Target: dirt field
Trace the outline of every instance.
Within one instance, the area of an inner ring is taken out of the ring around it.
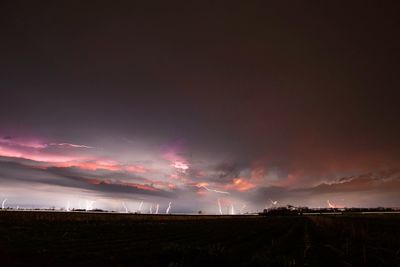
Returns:
[[[106,265],[115,266],[375,266],[400,266],[400,215],[318,216],[261,217],[257,216],[167,216],[116,214],[107,214],[5,211],[0,211],[0,250],[1,266],[102,266]]]

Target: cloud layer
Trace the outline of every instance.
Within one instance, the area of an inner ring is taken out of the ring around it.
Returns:
[[[152,151],[152,159],[133,162],[114,159],[100,153],[98,146],[76,145],[61,143],[56,144],[35,140],[7,137],[0,140],[0,181],[2,188],[2,196],[7,197],[15,202],[31,203],[40,202],[34,194],[23,196],[19,199],[7,196],[9,191],[20,190],[39,192],[45,195],[49,188],[61,194],[61,199],[76,199],[79,195],[80,201],[90,199],[107,199],[112,203],[123,201],[129,203],[145,202],[152,207],[159,203],[174,202],[177,206],[176,211],[194,212],[200,209],[213,213],[219,213],[219,205],[223,205],[230,212],[232,205],[246,208],[248,212],[272,206],[277,202],[281,205],[291,204],[298,205],[325,206],[327,200],[346,206],[363,206],[398,205],[396,195],[400,189],[400,171],[394,169],[378,170],[370,173],[367,168],[360,173],[360,166],[354,169],[339,169],[343,172],[358,172],[358,175],[340,176],[330,169],[309,171],[274,168],[268,168],[268,159],[261,158],[248,162],[207,161],[207,158],[194,160],[186,151],[188,147],[180,142],[173,142],[168,145],[161,145],[157,151]],[[102,202],[101,207],[108,208],[113,205]],[[55,196],[55,203],[61,202]],[[368,194],[370,198],[361,197]]]

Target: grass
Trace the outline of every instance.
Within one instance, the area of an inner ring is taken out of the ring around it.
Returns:
[[[0,248],[1,266],[69,266],[73,265],[152,266],[372,266],[400,266],[400,215],[324,216],[269,217],[247,216],[158,216],[146,215],[34,212],[13,212],[1,211],[0,216]]]

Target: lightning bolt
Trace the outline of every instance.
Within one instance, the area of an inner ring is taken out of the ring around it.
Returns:
[[[125,208],[125,212],[128,213],[129,212],[127,207],[126,206],[124,202],[122,202],[123,207]]]
[[[274,201],[270,199],[270,200],[273,205],[277,205],[278,201]]]
[[[75,144],[67,143],[51,143],[47,145],[54,146],[66,147],[75,148],[85,148],[91,149],[95,148],[90,146],[84,145]]]
[[[230,194],[229,192],[216,190],[215,189],[211,189],[205,186],[199,186],[205,189],[210,192],[213,192],[223,194]]]
[[[157,202],[155,214],[158,214],[159,208],[159,204]]]
[[[142,201],[139,206],[138,211],[140,213],[142,208],[143,202],[144,201]]]
[[[7,200],[7,198],[3,200],[2,203],[2,209],[5,209],[5,204]]]
[[[222,215],[222,209],[220,201],[220,200],[218,197],[217,201],[220,215]]]
[[[166,210],[166,214],[169,214],[169,212],[171,208],[171,202],[169,202],[169,204]]]
[[[86,211],[93,210],[93,204],[96,202],[94,201],[86,200]]]
[[[234,215],[235,213],[234,207],[232,203],[231,205],[231,215]]]
[[[335,205],[334,205],[328,200],[327,199],[327,203],[330,208],[335,208]]]

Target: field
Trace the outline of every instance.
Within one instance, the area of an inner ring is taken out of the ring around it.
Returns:
[[[393,214],[361,215],[288,216],[276,217],[244,216],[184,216],[76,213],[46,212],[0,211],[0,252],[1,266],[84,266],[88,265],[135,266],[375,266],[400,266],[400,215]]]

